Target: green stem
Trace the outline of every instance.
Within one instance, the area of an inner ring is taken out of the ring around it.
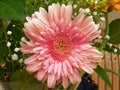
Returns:
[[[3,30],[5,37],[6,41],[8,38],[6,33],[7,25],[8,27],[7,21],[4,20],[2,21],[3,25]]]
[[[7,20],[3,20],[3,31],[5,36],[5,40],[9,40],[8,39],[7,35],[6,30],[8,26],[8,21]],[[12,53],[9,47],[8,46],[8,50],[11,56]]]
[[[12,66],[12,73],[16,72],[15,71],[15,68],[14,61],[11,62]]]
[[[8,25],[8,21],[6,20],[4,20],[2,21],[3,25],[3,31],[6,42],[8,39],[8,37],[6,32]],[[13,73],[15,69],[14,67],[14,63],[15,62],[11,61],[11,65],[10,69],[11,67],[13,68],[9,70],[11,71],[9,72]],[[7,47],[8,49],[9,54],[12,55],[12,53],[10,47]]]
[[[105,13],[106,26],[105,33],[104,37],[108,35],[109,37],[109,22],[108,17],[108,13]],[[99,48],[98,47],[99,51],[102,51],[106,44],[108,40],[109,39],[104,38],[106,39],[103,39],[103,40]]]

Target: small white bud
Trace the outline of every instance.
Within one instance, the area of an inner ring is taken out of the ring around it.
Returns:
[[[97,38],[96,40],[95,38],[94,42],[98,42]]]
[[[85,13],[89,13],[90,11],[89,7],[88,9],[87,7],[85,10]]]
[[[109,43],[109,46],[112,47],[112,45],[113,44]]]
[[[97,11],[94,11],[93,14],[94,15],[96,16],[97,15]]]
[[[115,53],[118,51],[115,47],[114,52]]]
[[[15,27],[14,23],[12,26]]]
[[[6,60],[9,62],[11,60]]]
[[[105,17],[100,17],[100,20],[104,22],[105,21]]]
[[[7,31],[7,35],[11,35],[12,33],[12,31]]]
[[[77,13],[74,13],[74,15],[77,15]]]
[[[98,4],[98,0],[94,0],[94,3],[97,4]]]
[[[12,22],[10,21],[6,22],[9,24]]]
[[[102,36],[100,35],[97,37],[100,39],[102,39]]]
[[[76,4],[72,6],[75,8],[78,6]]]
[[[22,62],[23,64],[23,58],[22,58],[20,59],[19,60],[20,65]]]
[[[11,42],[8,41],[7,43],[7,47],[10,47],[11,46]]]
[[[112,45],[111,43],[107,43],[107,44],[111,49]]]
[[[24,71],[22,70],[21,68],[20,72]]]
[[[106,34],[105,39],[109,40],[111,38],[109,37],[111,36],[107,35]]]
[[[17,46],[14,50],[16,52],[18,52],[20,50]]]
[[[23,42],[27,41],[26,40],[25,37],[22,37],[21,40]]]
[[[81,9],[80,7],[79,12],[85,12],[85,11],[82,7]]]
[[[14,53],[11,57],[12,60],[18,60],[18,55]]]

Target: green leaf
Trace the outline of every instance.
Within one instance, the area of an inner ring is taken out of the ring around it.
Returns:
[[[110,38],[109,42],[113,44],[119,44],[120,42],[120,19],[115,19],[117,20],[114,20],[111,22],[109,28],[110,26],[110,33],[109,31]]]
[[[106,73],[105,69],[101,67],[98,65],[96,69],[93,70],[103,79],[105,83],[109,85],[111,88],[112,86],[112,85],[107,76]]]
[[[0,0],[0,17],[4,19],[11,20],[24,20],[25,18],[25,11],[24,13],[25,9],[25,0]]]
[[[120,77],[120,74],[115,72],[116,71],[114,71],[110,69],[105,69],[106,72],[110,72],[119,77]]]
[[[37,90],[41,89],[42,90],[46,90],[44,88],[46,87],[47,88],[46,84],[44,84],[40,82],[37,80],[35,80],[37,79],[33,77],[35,76],[28,74],[29,73],[24,70],[23,71],[17,70],[19,71],[14,72],[10,78],[11,83],[10,83],[12,90]]]
[[[5,47],[5,42],[4,41],[0,41],[0,61],[3,59]]]

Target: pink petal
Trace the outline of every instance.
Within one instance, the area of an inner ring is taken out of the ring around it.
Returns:
[[[38,36],[40,36],[40,30],[36,27],[35,26],[32,21],[31,19],[29,22],[24,24],[25,29],[30,32]]]
[[[96,63],[88,63],[87,66],[91,68],[96,68],[97,67]]]
[[[56,76],[55,78],[54,74],[52,74],[48,76],[47,84],[49,88],[54,88],[54,87],[56,83]]]
[[[71,83],[74,84],[77,82],[75,81],[73,75],[71,74],[67,76],[69,77],[67,78],[69,78]]]
[[[38,19],[34,18],[33,17],[32,21],[37,28],[41,31],[45,30],[46,25]]]
[[[61,74],[62,67],[61,63],[58,63],[58,76],[62,75]]]
[[[26,36],[32,41],[37,41],[38,39],[36,36],[36,35],[25,29],[23,29]]]
[[[84,16],[84,12],[83,14],[82,12],[78,14],[73,21],[73,23],[77,26],[78,26],[82,23]]]
[[[70,5],[68,5],[65,10],[65,13],[63,14],[65,14],[63,19],[65,20],[65,24],[67,24],[71,21],[72,13],[72,6]]]
[[[57,74],[58,70],[58,63],[55,63],[54,66],[54,73]]]
[[[36,61],[36,62],[33,63],[35,64],[29,65],[27,66],[26,69],[28,72],[34,72],[38,71],[41,66],[42,63]]]
[[[25,64],[31,64],[37,60],[38,56],[36,55],[37,54],[33,55],[26,59],[24,61]]]
[[[40,8],[40,12],[35,12],[35,14],[40,21],[42,23],[47,26],[49,26],[49,20],[48,16],[46,12],[43,8]]]
[[[67,77],[63,77],[62,80],[62,84],[64,88],[67,88],[68,86],[68,78]]]
[[[54,67],[54,66],[55,65],[51,64],[48,69],[48,73],[53,73]]]
[[[80,66],[81,68],[82,69],[88,73],[90,74],[94,72],[92,68],[89,67],[85,64]]]
[[[65,9],[66,7],[63,3],[60,10],[60,18],[63,18],[65,15]]]
[[[46,74],[44,70],[39,70],[35,75],[35,77],[38,79],[36,80],[42,81],[44,78]]]
[[[65,60],[66,64],[66,66],[70,69],[68,71],[71,73],[73,73],[73,69],[69,62],[67,61],[69,60]]]
[[[69,75],[68,74],[68,69],[69,69],[66,64],[66,62],[63,62],[63,71],[65,76]]]

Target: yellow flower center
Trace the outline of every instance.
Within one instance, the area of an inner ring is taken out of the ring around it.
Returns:
[[[68,53],[70,51],[70,47],[69,43],[70,45],[69,41],[70,40],[68,40],[64,37],[58,37],[54,40],[53,45],[53,47],[55,51],[59,54],[63,54],[62,55],[65,53]]]

